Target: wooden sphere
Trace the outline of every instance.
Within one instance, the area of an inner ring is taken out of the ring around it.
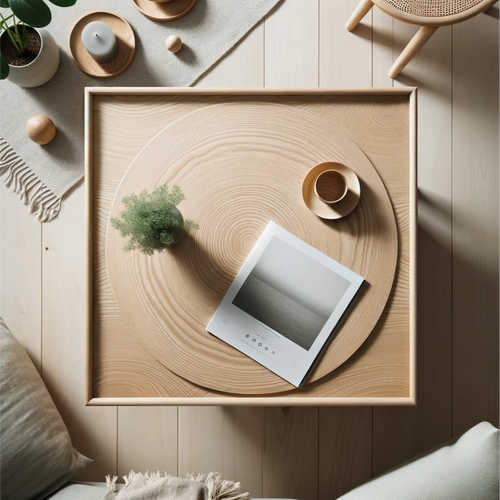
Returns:
[[[182,46],[182,42],[179,36],[177,35],[170,35],[166,40],[166,46],[168,50],[174,53],[178,52],[181,48]]]
[[[53,140],[56,134],[56,128],[52,120],[46,116],[41,115],[37,115],[30,118],[27,123],[26,127],[26,131],[29,138],[34,142],[38,144],[43,145],[47,144]]]

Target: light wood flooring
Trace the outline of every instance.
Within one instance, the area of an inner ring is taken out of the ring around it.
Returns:
[[[407,85],[419,87],[418,132],[419,195],[418,264],[418,405],[414,407],[267,408],[173,407],[84,407],[84,188],[81,184],[65,201],[59,218],[43,225],[35,221],[15,196],[1,185],[1,314],[36,364],[66,422],[76,448],[95,461],[80,479],[99,481],[107,474],[124,474],[131,470],[165,470],[172,474],[216,470],[241,481],[253,496],[290,497],[302,500],[333,499],[358,484],[486,419],[498,427],[498,368],[499,160],[498,93],[499,6],[458,26],[441,28],[395,82],[386,75],[393,61],[416,30],[374,9],[351,35],[343,28],[358,0],[286,0],[227,57],[199,82],[199,86],[244,87],[358,87]]]

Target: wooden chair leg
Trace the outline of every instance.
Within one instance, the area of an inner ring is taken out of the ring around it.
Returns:
[[[431,37],[437,29],[437,27],[421,27],[419,31],[415,34],[393,65],[389,72],[389,78],[396,78],[412,59]]]
[[[351,32],[359,23],[367,13],[371,10],[373,6],[373,2],[370,0],[361,0],[346,25],[346,29]]]

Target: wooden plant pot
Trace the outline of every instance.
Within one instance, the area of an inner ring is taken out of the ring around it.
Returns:
[[[48,82],[55,74],[59,66],[60,56],[58,47],[54,39],[50,33],[42,28],[34,28],[38,33],[41,40],[41,47],[38,56],[29,64],[22,66],[17,66],[9,65],[9,74],[7,79],[18,86],[30,88],[40,86]]]

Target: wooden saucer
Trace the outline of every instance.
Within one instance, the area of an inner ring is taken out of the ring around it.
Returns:
[[[181,0],[159,1],[149,0],[132,0],[132,2],[141,13],[150,19],[157,21],[173,21],[187,14],[194,6],[197,0]]]
[[[360,198],[361,188],[359,180],[354,171],[342,164],[335,162],[325,162],[317,165],[310,170],[305,177],[302,186],[302,196],[305,203],[309,210],[319,217],[324,219],[333,220],[341,218],[349,214],[357,205]],[[331,204],[326,203],[318,198],[315,193],[315,182],[318,176],[326,170],[336,170],[342,174],[347,180],[348,189],[347,193],[343,199],[337,203]]]
[[[85,15],[76,22],[71,31],[69,39],[69,48],[71,56],[76,65],[84,72],[96,78],[110,78],[119,75],[129,67],[135,56],[135,36],[132,28],[128,22],[117,14],[106,11],[94,11]],[[116,57],[108,63],[99,63],[95,61],[84,46],[81,40],[81,35],[83,30],[86,25],[94,21],[102,21],[109,25],[116,37],[118,46],[118,53]]]

